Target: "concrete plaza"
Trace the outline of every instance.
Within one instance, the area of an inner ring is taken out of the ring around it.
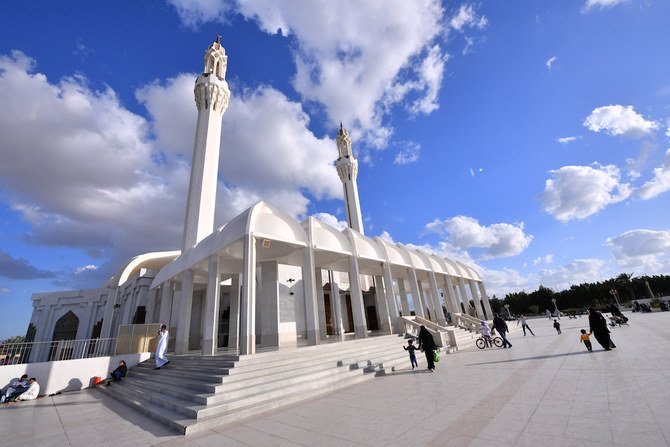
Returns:
[[[536,336],[515,332],[510,339],[514,348],[478,350],[474,348],[443,356],[434,374],[421,369],[401,368],[392,373],[340,391],[231,424],[186,436],[179,436],[141,414],[93,390],[88,390],[40,399],[36,401],[0,407],[0,430],[3,446],[93,446],[110,444],[132,446],[409,446],[600,446],[615,445],[668,446],[670,438],[670,329],[670,313],[628,314],[631,326],[612,328],[612,338],[618,348],[606,353],[593,339],[594,352],[589,353],[578,340],[579,329],[588,328],[588,318],[561,319],[563,335],[557,335],[548,318],[528,320]],[[419,366],[425,366],[425,359],[419,358]]]

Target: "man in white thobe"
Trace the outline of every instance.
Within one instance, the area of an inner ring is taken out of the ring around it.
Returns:
[[[40,387],[35,378],[30,378],[28,390],[19,395],[16,399],[22,401],[33,400],[37,398],[40,390]]]
[[[160,370],[162,366],[169,364],[169,361],[166,356],[167,349],[169,337],[169,332],[164,324],[163,324],[158,334],[158,343],[156,353],[156,370]]]

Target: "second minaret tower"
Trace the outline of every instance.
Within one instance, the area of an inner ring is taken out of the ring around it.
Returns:
[[[354,230],[362,234],[364,233],[357,183],[358,163],[352,152],[351,145],[351,139],[348,132],[343,127],[341,123],[337,138],[337,144],[339,156],[336,162],[336,166],[338,174],[343,184],[344,197],[346,208],[348,226]]]

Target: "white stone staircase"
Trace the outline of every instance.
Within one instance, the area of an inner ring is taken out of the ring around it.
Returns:
[[[396,334],[287,350],[265,352],[247,356],[223,355],[208,357],[197,355],[173,356],[169,365],[155,372],[153,359],[130,369],[126,378],[108,387],[98,386],[100,391],[139,410],[180,433],[186,434],[246,417],[288,404],[330,392],[368,379],[391,370],[395,366],[408,364],[407,354],[402,348],[406,341]]]

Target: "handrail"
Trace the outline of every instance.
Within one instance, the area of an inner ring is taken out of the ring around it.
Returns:
[[[434,323],[419,317],[411,316],[402,316],[400,320],[404,325],[405,332],[417,338],[421,326],[423,325],[433,337],[438,347],[446,347],[450,345],[449,341],[451,339],[447,329]],[[436,327],[440,329],[432,328]]]
[[[414,316],[414,321],[419,323],[419,325],[423,325],[428,329],[432,329],[435,331],[446,331],[446,328],[436,323],[426,319],[418,316]]]
[[[94,339],[66,340],[39,342],[5,343],[0,345],[0,365],[11,365],[42,362],[47,361],[54,361],[80,359],[98,357],[102,357],[113,355],[116,344],[116,338],[98,338]]]
[[[475,333],[480,332],[480,320],[470,316],[460,313],[453,313],[452,316],[452,322],[457,326],[462,327],[465,329]]]

